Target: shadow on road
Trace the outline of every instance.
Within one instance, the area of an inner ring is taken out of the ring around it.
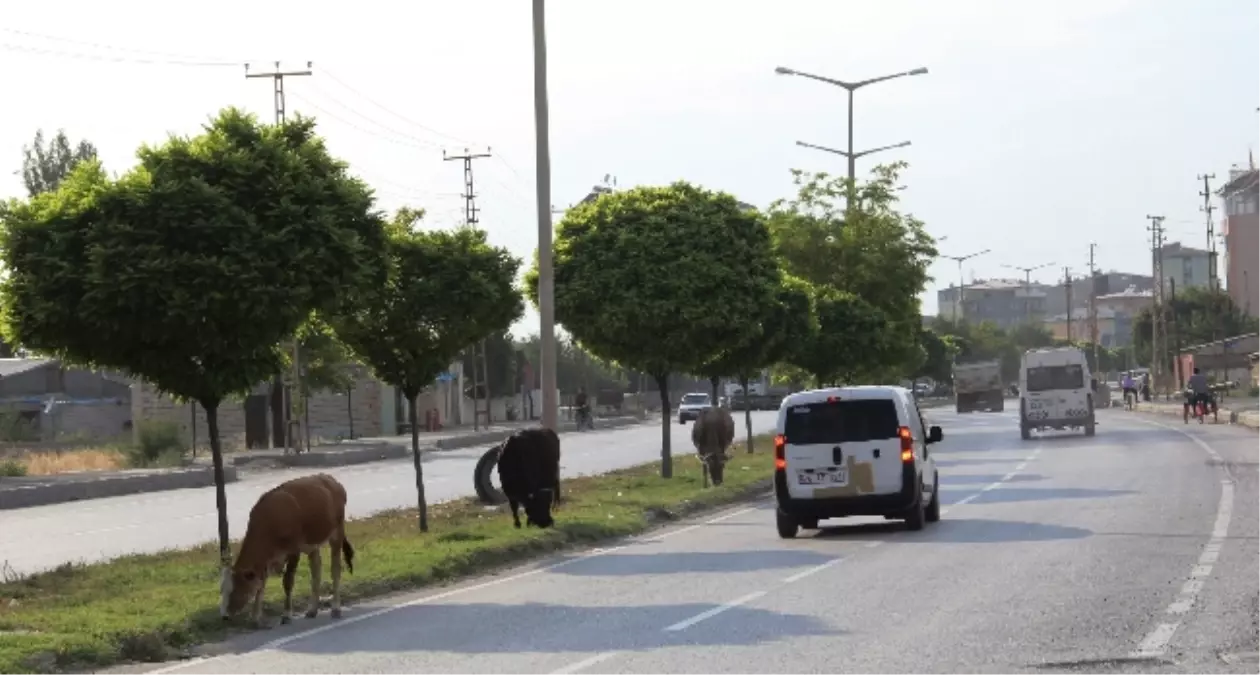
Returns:
[[[290,653],[344,655],[347,650],[362,652],[447,652],[470,655],[525,653],[595,653],[607,651],[644,650],[671,646],[750,645],[778,641],[786,637],[837,635],[844,634],[812,617],[779,613],[745,606],[732,608],[719,616],[677,632],[666,632],[663,628],[713,609],[716,604],[700,603],[641,605],[576,606],[540,603],[506,604],[483,603],[457,604],[425,604],[400,608],[379,619],[347,625],[337,632],[291,642],[277,649]],[[600,602],[599,589],[592,589],[591,602]],[[452,673],[461,669],[452,662]]]
[[[1032,482],[1046,480],[1044,476],[1037,474],[1017,474],[1008,478],[1003,474],[957,474],[941,473],[939,476],[940,484],[944,486],[951,485],[986,485],[1001,481],[1005,483],[1026,482]]]
[[[715,572],[730,573],[809,567],[831,561],[833,557],[811,551],[789,550],[747,550],[720,552],[691,552],[636,554],[608,554],[584,559],[562,567],[550,570],[550,574],[582,576],[617,576]]]
[[[941,468],[960,466],[978,466],[1003,463],[1010,464],[1019,463],[1026,460],[1022,458],[995,458],[991,459],[977,458],[975,459],[936,459],[935,464]]]
[[[903,521],[893,521],[834,527],[824,525],[813,538],[839,540],[897,533],[899,536],[883,539],[888,544],[983,543],[1000,543],[1080,539],[1092,536],[1094,532],[1081,528],[1028,522],[985,519],[944,519],[917,533],[906,531]]]

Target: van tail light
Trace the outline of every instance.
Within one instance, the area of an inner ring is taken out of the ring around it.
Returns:
[[[913,436],[909,427],[903,426],[898,428],[898,435],[900,440],[901,456],[902,462],[910,462],[914,460],[913,443]]]
[[[785,449],[786,443],[785,435],[780,434],[775,436],[774,441],[774,461],[776,470],[782,470],[786,469]]]

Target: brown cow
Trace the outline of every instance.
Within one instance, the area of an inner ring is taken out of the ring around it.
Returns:
[[[248,601],[253,600],[252,619],[260,625],[266,580],[270,573],[280,573],[283,564],[284,611],[280,621],[288,624],[292,610],[292,591],[296,570],[301,554],[307,554],[311,575],[311,598],[305,617],[316,617],[320,608],[321,562],[320,548],[326,543],[331,549],[331,573],[333,589],[331,616],[335,619],[341,616],[340,582],[343,553],[347,569],[352,573],[354,551],[344,532],[346,491],[336,479],[326,474],[317,474],[289,480],[263,494],[251,510],[246,533],[233,566],[222,569],[220,613],[225,620],[243,610]]]
[[[711,474],[714,486],[720,486],[723,481],[724,467],[729,458],[726,452],[734,438],[734,422],[731,413],[724,407],[709,407],[700,411],[692,429],[692,438],[697,454],[701,458],[704,487],[708,487],[708,480]]]

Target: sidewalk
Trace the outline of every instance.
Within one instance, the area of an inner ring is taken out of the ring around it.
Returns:
[[[1254,429],[1260,428],[1260,403],[1253,399],[1238,397],[1231,397],[1220,404],[1218,414],[1221,421],[1239,425]],[[1175,401],[1139,401],[1135,407],[1136,411],[1180,417],[1183,415],[1183,403]],[[1123,401],[1114,406],[1123,411]]]

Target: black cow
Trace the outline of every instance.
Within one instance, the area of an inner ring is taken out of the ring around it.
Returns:
[[[546,529],[555,523],[551,513],[552,506],[560,504],[560,453],[559,438],[554,431],[544,428],[530,428],[518,431],[503,441],[500,449],[497,469],[502,489],[509,502],[515,527],[520,529],[521,525],[518,515],[518,507],[523,506],[526,516],[526,524]]]

